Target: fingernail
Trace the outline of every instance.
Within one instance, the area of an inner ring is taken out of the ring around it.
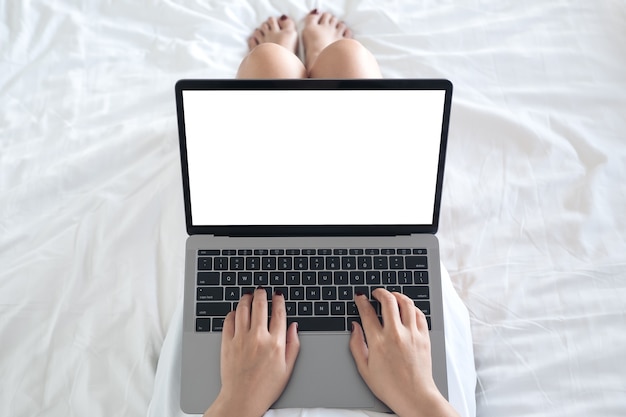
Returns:
[[[283,14],[280,18],[281,21],[283,21],[287,19],[288,18],[287,16]]]
[[[362,296],[365,294],[359,291],[354,292],[356,293],[356,296]]]
[[[351,322],[351,333],[354,332],[355,328],[354,322]]]
[[[260,290],[264,289],[262,285],[260,285],[255,289]]]
[[[312,10],[311,10],[310,14],[311,14],[315,15],[318,14],[318,9],[314,9]]]
[[[283,294],[281,290],[276,290],[275,293],[277,296],[283,296]]]

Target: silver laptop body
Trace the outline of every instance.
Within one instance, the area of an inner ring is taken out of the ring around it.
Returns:
[[[279,286],[292,310],[289,321],[298,321],[301,348],[290,383],[272,408],[313,407],[390,410],[369,391],[358,373],[348,346],[354,310],[345,296],[365,287],[381,286],[409,294],[429,319],[434,380],[447,399],[447,381],[438,240],[435,236],[438,224],[452,90],[448,80],[308,80],[181,80],[175,86],[187,231],[190,236],[186,242],[181,390],[181,409],[186,413],[203,413],[216,397],[220,388],[221,321],[228,310],[235,308],[238,296],[261,284],[271,293]],[[344,294],[344,299],[331,298],[333,294]]]

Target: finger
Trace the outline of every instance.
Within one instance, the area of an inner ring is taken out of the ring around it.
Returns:
[[[350,339],[349,346],[356,364],[358,370],[362,377],[365,379],[368,367],[367,368],[369,352],[366,342],[362,327],[356,322],[352,322],[352,331]]]
[[[416,318],[415,311],[416,307],[413,301],[405,295],[396,292],[390,293],[395,297],[399,307],[400,314],[400,318],[403,324],[408,327],[413,328],[416,326]]]
[[[265,289],[259,286],[254,292],[254,297],[252,303],[252,308],[250,326],[250,330],[259,329],[268,329],[268,314],[267,293]]]
[[[299,336],[297,330],[297,323],[293,322],[289,327],[286,332],[285,360],[289,370],[292,372],[299,352],[300,346]]]
[[[389,325],[399,325],[401,324],[399,308],[398,307],[398,303],[395,297],[388,291],[382,288],[377,288],[371,294],[380,302],[381,306],[381,312],[383,320],[384,326],[386,327]]]
[[[415,307],[415,314],[417,329],[421,332],[423,332],[428,333],[429,329],[428,328],[428,323],[426,317],[422,311],[419,308]]]
[[[222,335],[222,341],[226,340],[230,340],[234,337],[235,329],[235,318],[236,312],[232,311],[227,314],[223,324]]]
[[[276,336],[280,340],[285,340],[286,334],[286,313],[284,296],[280,293],[276,292],[273,296],[272,301],[272,313],[269,326],[269,330],[271,334]]]
[[[355,298],[355,302],[357,306],[362,323],[363,328],[366,336],[368,337],[372,336],[375,332],[380,331],[382,327],[375,311],[367,297],[363,295],[356,295]]]
[[[245,294],[240,300],[236,310],[235,319],[235,335],[239,332],[247,332],[250,327],[250,314],[252,298],[252,294]]]

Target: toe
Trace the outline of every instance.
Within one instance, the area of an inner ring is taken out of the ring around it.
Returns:
[[[320,23],[325,25],[328,24],[332,17],[333,16],[329,13],[326,12],[322,14],[320,19]]]
[[[269,30],[274,31],[279,31],[280,29],[276,18],[274,17],[270,17],[266,22],[267,25]]]
[[[263,31],[261,29],[257,28],[253,33],[252,38],[254,38],[256,40],[257,44],[260,44],[262,42],[265,35]]]
[[[315,24],[319,24],[322,15],[318,13],[309,13],[305,18],[305,23],[306,25]]]
[[[278,20],[278,24],[280,28],[280,29],[295,30],[295,22],[289,17],[285,15],[284,15]]]
[[[252,36],[250,37],[249,37],[247,42],[248,44],[249,49],[251,50],[259,44],[257,40]]]
[[[347,26],[344,22],[339,22],[336,27],[339,34],[344,37],[351,37],[351,33],[348,27]],[[350,33],[349,35],[347,34]]]

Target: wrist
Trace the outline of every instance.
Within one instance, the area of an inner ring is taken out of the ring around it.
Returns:
[[[228,417],[232,416],[245,417],[261,417],[265,412],[258,412],[250,407],[249,401],[241,401],[229,398],[220,392],[220,393],[213,403],[206,411],[202,417]]]
[[[405,407],[397,412],[398,417],[458,417],[458,414],[446,399],[441,394],[436,388],[434,391],[427,393],[416,398],[410,404],[406,404]]]

